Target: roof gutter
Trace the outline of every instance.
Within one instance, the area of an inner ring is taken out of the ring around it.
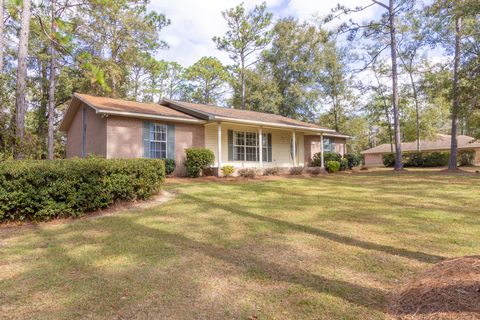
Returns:
[[[309,127],[293,125],[281,124],[260,121],[250,120],[238,119],[219,116],[214,116],[213,120],[225,121],[234,123],[247,124],[263,126],[268,126],[278,128],[295,129],[306,130],[324,133],[335,132],[334,130],[330,129],[326,129]]]
[[[185,118],[175,117],[156,115],[141,113],[135,113],[129,112],[115,111],[100,109],[95,109],[97,114],[114,115],[129,117],[148,119],[155,119],[162,120],[179,122],[184,123],[190,123],[203,124],[207,122],[205,120],[193,119],[189,119]]]

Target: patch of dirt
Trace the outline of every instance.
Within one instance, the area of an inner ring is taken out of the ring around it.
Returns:
[[[461,258],[446,260],[439,263],[412,279],[392,295],[388,311],[392,319],[412,320],[443,319],[480,319],[480,256],[470,256]]]

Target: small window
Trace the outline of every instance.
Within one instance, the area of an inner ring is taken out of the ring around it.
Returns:
[[[150,158],[154,158],[165,159],[167,156],[167,124],[162,124],[152,123],[150,127],[150,134],[149,138],[150,142]]]
[[[335,149],[335,144],[332,139],[328,138],[324,138],[324,151],[327,152],[333,152]]]

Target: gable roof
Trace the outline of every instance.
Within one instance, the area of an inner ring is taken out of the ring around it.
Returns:
[[[81,103],[82,102],[94,109],[97,114],[104,114],[130,116],[141,118],[171,120],[175,121],[197,123],[203,123],[206,122],[190,115],[162,105],[154,103],[141,103],[133,101],[94,96],[86,94],[74,93],[72,100],[65,114],[60,127],[61,132],[67,130]]]
[[[431,151],[446,150],[450,149],[451,137],[450,135],[440,134],[436,134],[435,138],[428,140],[420,140],[420,151]],[[457,135],[458,147],[459,149],[480,148],[480,142],[475,140],[475,138],[463,135]],[[390,153],[391,152],[391,148],[390,144],[383,144],[367,150],[361,152],[361,154]],[[402,152],[408,152],[417,151],[417,145],[416,141],[414,142],[407,142],[401,144]]]
[[[243,123],[247,123],[289,127],[297,127],[307,129],[312,129],[327,132],[336,133],[335,130],[330,129],[311,123],[304,122],[279,115],[267,113],[229,108],[215,106],[168,99],[162,99],[161,104],[166,105],[172,108],[192,115],[207,120],[219,120]]]
[[[349,137],[331,129],[325,128],[312,123],[308,123],[278,115],[266,113],[200,104],[167,99],[162,100],[159,104],[155,103],[143,103],[132,101],[103,97],[99,97],[86,94],[75,93],[60,126],[60,131],[67,131],[79,107],[83,103],[94,109],[97,114],[126,116],[138,118],[166,120],[189,123],[205,123],[209,121],[223,121],[244,124],[261,125],[266,126],[293,129],[301,129],[324,133],[329,136],[340,137]]]

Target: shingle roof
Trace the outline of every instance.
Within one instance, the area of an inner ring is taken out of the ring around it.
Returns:
[[[420,150],[423,151],[447,150],[450,149],[451,137],[450,135],[438,134],[433,139],[427,140],[420,140]],[[459,149],[480,148],[480,142],[475,140],[475,138],[463,135],[457,136],[458,146]],[[391,152],[391,148],[390,144],[383,144],[367,150],[360,152],[363,154],[386,153]],[[417,151],[417,142],[407,142],[401,144],[402,152],[406,152]]]
[[[312,123],[304,122],[279,115],[272,114],[253,111],[221,107],[217,106],[193,103],[168,99],[164,99],[161,103],[186,112],[192,111],[191,112],[203,114],[211,119],[217,117],[221,117],[240,120],[256,121],[281,125],[299,126],[309,128],[321,129],[332,132],[335,131]]]
[[[156,103],[141,103],[132,101],[103,97],[91,96],[91,95],[75,93],[74,96],[93,107],[102,110],[124,112],[128,112],[146,114],[191,119],[196,119],[196,118],[185,113]]]

